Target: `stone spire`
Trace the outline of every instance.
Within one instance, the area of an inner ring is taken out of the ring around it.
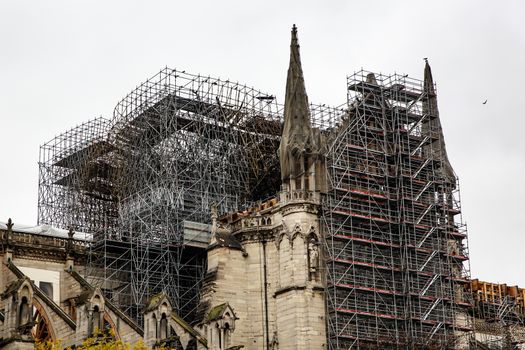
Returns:
[[[425,116],[422,126],[422,134],[425,136],[435,137],[439,138],[429,144],[429,153],[433,156],[441,159],[443,175],[454,184],[455,182],[455,173],[451,165],[447,154],[442,127],[440,121],[437,100],[431,69],[427,59],[425,59],[424,81],[424,85],[423,89],[426,96],[423,103],[423,113]]]
[[[297,29],[294,24],[291,35],[290,60],[287,78],[284,113],[284,126],[279,150],[281,169],[281,177],[284,183],[305,174],[305,154],[309,152],[312,135],[308,98],[306,92],[303,74],[301,65],[297,35]]]

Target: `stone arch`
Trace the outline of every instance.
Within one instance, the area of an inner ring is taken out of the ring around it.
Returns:
[[[160,308],[161,316],[162,318],[162,313],[166,313],[164,314],[168,315],[170,309],[167,302],[165,301],[161,304]]]
[[[168,319],[166,313],[162,313],[159,324],[160,324],[159,335],[159,339],[165,339],[169,337],[169,326]]]
[[[17,309],[17,326],[22,326],[30,323],[32,317],[31,313],[30,302],[27,296],[22,296],[19,302]]]
[[[27,335],[31,333],[33,313],[32,311],[33,291],[32,287],[28,280],[24,280],[20,286],[13,300],[15,301],[14,307],[15,317],[15,324],[19,332],[23,334]]]
[[[121,339],[117,329],[115,323],[112,318],[107,311],[104,311],[103,316],[103,322],[104,332],[106,329],[106,323],[109,327],[109,329],[113,330],[113,334],[116,340],[120,340]]]
[[[89,301],[86,305],[86,311],[88,311],[88,323],[89,321],[88,330],[89,334],[94,334],[97,329],[101,332],[105,333],[109,333],[109,330],[113,330],[115,338],[119,338],[115,324],[111,317],[107,312],[106,307],[106,301],[102,292],[98,287],[93,293]]]
[[[296,236],[300,235],[301,237],[303,234],[303,233],[301,225],[299,223],[295,223],[293,230],[290,233],[289,231],[288,238],[289,240],[291,245],[293,245],[294,239],[295,241]]]
[[[219,349],[223,350],[222,349],[221,344],[222,344],[222,340],[221,331],[220,327],[218,323],[216,323],[213,331],[215,334],[215,339],[217,340],[217,344],[219,344]]]
[[[105,314],[105,301],[103,296],[99,289],[97,288],[90,298],[89,302],[86,306],[88,313],[88,317],[89,324],[88,328],[90,334],[94,334],[97,328],[99,332],[104,332],[105,330],[104,318]]]
[[[153,336],[151,337],[156,339],[158,336],[157,318],[157,316],[155,312],[154,311],[152,315],[151,322],[152,326],[150,330],[150,334]]]
[[[231,333],[232,331],[229,322],[225,322],[224,327],[224,346],[226,350],[230,345],[231,343]],[[230,316],[228,315],[227,315],[228,317]]]
[[[289,239],[282,239],[286,235],[286,231],[282,231],[279,235],[276,241],[278,262],[279,266],[277,270],[278,284],[279,288],[284,285],[286,285],[289,281],[290,265],[291,245]]]
[[[55,331],[51,322],[50,318],[42,304],[37,299],[33,298],[32,304],[36,311],[35,314],[35,321],[36,323],[33,329],[32,334],[35,340],[45,341],[49,340],[53,341],[53,342],[57,340]]]
[[[280,246],[284,236],[287,235],[287,231],[284,229],[280,231],[276,234],[276,237],[275,242],[277,250],[281,249],[280,248]]]
[[[293,284],[298,283],[302,283],[307,280],[307,276],[305,271],[306,259],[306,250],[305,239],[303,234],[299,232],[295,232],[292,237],[290,241],[290,261],[291,265],[290,269],[291,283]]]
[[[314,227],[312,225],[311,227],[308,234],[306,238],[306,242],[308,245],[312,244],[319,245],[320,240],[318,235],[315,231]]]
[[[92,333],[94,333],[98,331],[102,331],[103,329],[101,315],[102,317],[102,312],[99,305],[95,305],[93,306],[92,315],[92,321],[91,319],[92,327]]]

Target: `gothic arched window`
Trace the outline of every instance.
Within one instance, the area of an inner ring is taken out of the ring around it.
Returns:
[[[167,318],[165,313],[163,313],[161,317],[160,324],[160,330],[159,339],[164,339],[168,338],[168,325]]]
[[[231,332],[229,323],[225,323],[224,328],[224,347],[227,348],[229,347],[230,343],[230,332]]]
[[[222,347],[222,338],[221,329],[219,328],[219,324],[216,324],[216,332],[217,336],[216,339],[218,340],[219,348],[219,349],[223,350]]]
[[[92,326],[93,332],[101,331],[101,317],[100,310],[98,305],[97,305],[93,307],[92,322]]]
[[[20,326],[28,324],[31,320],[31,309],[29,305],[28,299],[25,295],[21,300],[19,308],[19,312],[18,319],[19,321],[18,326]]]
[[[33,338],[38,341],[44,343],[48,341],[52,341],[53,340],[51,336],[49,328],[46,320],[43,316],[37,308],[34,319],[35,321],[35,325],[32,331]]]
[[[158,337],[157,328],[157,319],[155,314],[152,315],[150,333],[152,336],[152,338],[156,338]]]

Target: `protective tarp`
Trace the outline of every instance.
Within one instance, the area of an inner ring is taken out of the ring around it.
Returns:
[[[32,225],[34,226],[19,224],[15,223],[12,228],[13,232],[27,233],[34,234],[50,236],[55,237],[68,238],[68,230],[56,228],[49,225]],[[92,240],[92,234],[88,233],[80,232],[75,232],[73,238],[77,240]],[[0,220],[0,229],[7,230],[7,223]]]

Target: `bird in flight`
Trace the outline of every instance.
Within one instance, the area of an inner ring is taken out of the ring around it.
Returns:
[[[487,99],[481,104],[485,105],[486,104],[488,100]]]

